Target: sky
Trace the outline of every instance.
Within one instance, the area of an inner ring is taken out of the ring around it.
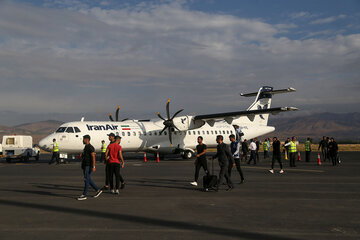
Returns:
[[[245,110],[254,99],[239,97],[240,92],[255,92],[262,86],[272,86],[277,89],[291,87],[296,88],[296,93],[274,96],[272,106],[295,106],[301,110],[296,114],[310,114],[316,112],[360,112],[360,0],[319,0],[315,1],[255,0],[176,0],[172,1],[108,0],[101,1],[91,0],[54,0],[12,1],[0,0],[0,125],[10,125],[49,118],[62,121],[78,120],[81,116],[93,120],[107,120],[105,113],[114,112],[117,106],[121,105],[121,117],[139,118],[156,117],[156,112],[164,113],[167,99],[171,99],[171,112],[183,108],[185,114],[203,114],[230,111]]]

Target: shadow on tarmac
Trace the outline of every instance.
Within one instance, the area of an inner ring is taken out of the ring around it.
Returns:
[[[149,226],[149,225],[163,227],[173,228],[181,230],[185,230],[196,231],[224,236],[235,237],[239,237],[249,239],[268,239],[281,240],[290,239],[289,237],[285,237],[263,234],[259,233],[255,233],[232,229],[217,227],[206,225],[194,225],[190,223],[175,221],[164,220],[160,219],[137,216],[130,215],[124,214],[119,214],[102,212],[91,210],[85,210],[67,207],[63,207],[51,205],[44,205],[33,203],[27,203],[18,201],[0,200],[0,205],[4,205],[25,208],[30,208],[49,211],[53,212],[57,212],[82,215],[90,217],[99,217],[114,220],[130,222],[143,224]]]

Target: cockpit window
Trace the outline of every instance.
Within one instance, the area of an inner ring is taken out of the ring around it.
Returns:
[[[61,127],[59,128],[58,128],[56,132],[59,133],[64,132],[66,128],[67,127]]]
[[[67,133],[74,133],[74,129],[72,127],[68,127],[66,130]]]
[[[76,133],[81,132],[79,128],[78,127],[74,127]]]

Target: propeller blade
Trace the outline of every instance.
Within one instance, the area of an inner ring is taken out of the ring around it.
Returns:
[[[167,119],[170,119],[170,114],[169,109],[170,99],[168,99],[166,106]]]
[[[167,127],[166,126],[160,131],[160,135],[161,134],[165,131]]]
[[[157,116],[161,119],[165,121],[165,119],[161,116],[159,112],[157,112]]]
[[[109,117],[110,121],[114,121],[111,114],[109,114]]]
[[[120,120],[119,119],[119,113],[120,105],[119,105],[116,110],[116,121]]]
[[[172,141],[172,134],[171,129],[172,128],[168,127],[169,132],[168,136],[169,134],[169,140],[171,144],[171,146],[173,146]]]
[[[181,112],[185,109],[180,109],[182,110],[177,111],[173,116],[171,119],[172,120]]]
[[[173,123],[173,127],[179,131],[181,131],[176,127]]]

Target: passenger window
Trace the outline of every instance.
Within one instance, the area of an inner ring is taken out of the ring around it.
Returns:
[[[223,130],[223,134],[226,134],[225,130]]]
[[[15,145],[15,138],[7,138],[6,141],[6,145]]]
[[[200,131],[198,131],[198,135],[201,135]]]
[[[144,135],[145,137],[147,134],[145,130]]]
[[[227,134],[229,134],[229,130],[227,130]]]
[[[191,131],[188,131],[188,135],[191,135]]]
[[[152,136],[152,132],[150,130],[149,135],[150,136]]]
[[[79,128],[78,127],[74,127],[76,133],[77,133],[81,132]]]
[[[215,134],[217,134],[217,130],[215,130]]]
[[[122,136],[125,136],[125,132],[122,132]]]
[[[154,135],[157,136],[157,132],[155,131],[154,130]]]
[[[133,132],[133,136],[136,136],[136,132]]]
[[[232,130],[230,130],[230,133],[233,134]]]
[[[206,134],[209,135],[209,131],[206,131]]]
[[[59,133],[65,132],[66,127],[62,127],[58,128],[56,132]]]
[[[196,131],[193,131],[193,134],[196,135]]]
[[[162,134],[160,130],[159,135],[160,137]]]
[[[127,135],[130,136],[132,134],[129,132],[127,132]]]
[[[74,129],[72,127],[68,127],[66,130],[67,133],[74,133]]]
[[[212,129],[211,134],[212,136],[214,133]]]
[[[182,135],[182,132],[179,132],[179,135]]]

